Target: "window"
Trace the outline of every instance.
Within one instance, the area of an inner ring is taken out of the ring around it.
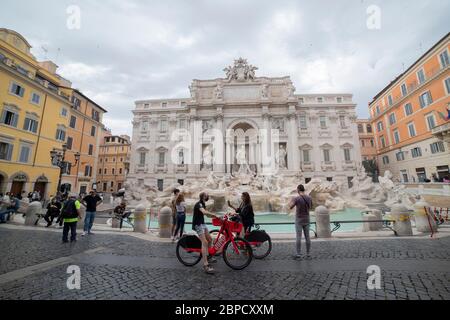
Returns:
[[[388,102],[389,106],[392,106],[393,104],[393,100],[391,95],[388,95]]]
[[[325,149],[323,150],[324,160],[326,162],[330,162],[330,151],[329,149]]]
[[[30,146],[28,146],[22,145],[21,148],[19,158],[19,162],[24,163],[28,163],[31,149]]]
[[[61,110],[60,115],[64,117],[66,117],[68,112],[68,110],[66,108],[62,107]]]
[[[38,105],[40,104],[40,95],[34,92],[33,91],[31,98],[31,103]]]
[[[397,129],[393,131],[394,141],[397,145],[400,141],[400,138],[398,130]]]
[[[141,152],[140,155],[140,160],[139,164],[141,165],[145,165],[146,158],[146,154],[145,152]]]
[[[76,119],[76,117],[72,115],[70,119],[70,124],[68,125],[72,128],[75,128],[76,124],[77,117]]]
[[[389,116],[389,121],[390,125],[392,125],[396,123],[396,118],[395,113],[391,113]]]
[[[449,58],[448,51],[446,50],[444,51],[439,55],[442,68],[444,68],[450,64],[450,60]]]
[[[407,89],[406,84],[402,84],[401,87],[402,96],[406,96],[407,94]]]
[[[411,150],[411,154],[413,158],[419,157],[422,156],[421,149],[420,147],[416,147],[412,149]]]
[[[361,146],[364,147],[365,147],[365,140],[361,140]]]
[[[71,98],[74,108],[78,110],[79,109],[81,104],[81,100],[74,96],[72,96],[72,100]]]
[[[378,104],[376,107],[376,113],[377,115],[380,114],[380,108]]]
[[[101,176],[102,173],[102,169],[100,168],[98,172]]]
[[[418,81],[419,79],[419,84],[421,84],[425,82],[425,77],[423,69],[420,69],[417,73]]]
[[[92,167],[90,165],[86,165],[85,167],[84,176],[88,177],[86,176],[89,176],[89,178],[92,174]]]
[[[371,147],[374,147],[374,141],[372,138],[370,141]]]
[[[143,121],[141,127],[141,131],[145,132],[146,131],[148,130],[148,123],[147,121]]]
[[[329,182],[333,181],[333,178],[331,177],[326,177],[326,181],[330,181]]]
[[[112,175],[116,174],[115,173],[115,168],[112,168]]]
[[[416,136],[416,134],[415,127],[413,122],[412,122],[407,125],[408,127],[408,129],[410,137],[412,137]]]
[[[5,160],[10,161],[12,156],[13,146],[13,144],[8,143],[4,142],[0,142],[0,160]]]
[[[7,110],[4,109],[2,113],[1,123],[5,124],[10,126],[17,127],[18,118],[18,114],[14,112]]]
[[[91,144],[89,144],[88,151],[88,155],[93,155],[93,145]]]
[[[157,186],[159,191],[163,191],[164,181],[163,179],[157,179]]]
[[[433,114],[430,114],[426,116],[427,123],[429,131],[430,130],[431,130],[436,127],[436,125],[435,118]]]
[[[412,114],[413,112],[412,106],[411,103],[406,103],[408,104],[405,104],[404,108],[405,116],[408,116]]]
[[[161,120],[160,123],[160,132],[167,132],[168,122],[167,120]]]
[[[432,99],[430,91],[428,91],[419,96],[419,100],[420,102],[421,108],[423,108],[431,104],[432,103]]]
[[[162,102],[162,107],[165,108],[167,107],[167,102]]]
[[[337,103],[342,103],[342,97],[337,97],[336,99]]]
[[[165,163],[165,154],[164,152],[160,152],[159,155],[159,159],[158,164],[160,165],[164,165]]]
[[[318,97],[317,100],[318,103],[322,103],[323,102],[323,98],[322,97]]]
[[[92,109],[92,119],[98,122],[99,120],[100,122],[100,113],[96,110]]]
[[[450,77],[445,80],[445,85],[447,94],[450,94]]]
[[[62,129],[57,129],[56,134],[56,140],[63,141],[65,141],[65,134],[66,134],[64,130]]]
[[[372,133],[372,126],[369,124],[368,123],[366,127],[367,133]]]
[[[345,161],[351,161],[350,151],[351,150],[347,148],[345,149],[344,150],[344,157]]]
[[[386,144],[384,136],[381,136],[380,139],[381,144],[382,148],[385,148],[386,146]]]
[[[185,129],[186,127],[186,119],[179,119],[178,123],[178,127],[181,129]]]
[[[119,168],[119,174],[122,174],[122,168]]]
[[[67,139],[66,145],[68,150],[71,150],[72,148],[73,142],[73,138],[68,136]]]
[[[440,141],[430,144],[431,152],[433,154],[443,152],[445,152],[445,148],[443,142],[444,141]]]
[[[107,173],[107,168],[104,168],[104,175],[108,174]]]
[[[402,180],[405,184],[406,183],[409,181],[407,171],[405,170],[401,170],[400,172],[401,174]]]
[[[345,116],[339,116],[339,119],[341,128],[345,128],[346,126],[345,120]]]
[[[97,127],[93,126],[91,128],[91,136],[95,136],[96,132],[96,128]]]
[[[378,131],[379,132],[383,131],[383,125],[382,121],[380,121],[377,123],[377,127]]]
[[[300,128],[302,129],[306,129],[307,127],[307,125],[306,116],[300,116],[299,119]]]
[[[320,123],[320,127],[322,128],[326,128],[327,125],[326,120],[326,116],[321,116],[319,117]]]
[[[302,150],[303,160],[303,162],[308,163],[310,162],[310,154],[309,150]]]
[[[383,164],[389,164],[389,157],[387,156],[383,156],[382,159]]]
[[[10,93],[17,96],[22,97],[24,96],[24,93],[25,89],[23,87],[16,83],[12,83],[10,89]]]
[[[304,103],[304,98],[302,97],[300,97],[299,100],[300,103]]]
[[[396,157],[397,161],[403,161],[405,159],[404,154],[401,150],[400,152],[398,152],[396,153]]]
[[[364,133],[364,128],[362,124],[358,124],[358,132],[360,133]]]
[[[27,131],[34,132],[32,133],[37,133],[38,123],[38,121],[29,118],[25,118],[24,125],[23,129]]]

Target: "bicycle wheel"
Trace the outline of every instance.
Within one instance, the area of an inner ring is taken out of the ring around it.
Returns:
[[[251,263],[253,255],[252,249],[249,243],[245,240],[239,237],[235,237],[234,240],[237,247],[237,253],[235,247],[231,241],[228,241],[225,245],[223,251],[223,258],[226,264],[231,268],[235,270],[241,270],[247,267]]]
[[[253,231],[249,233],[251,234],[246,235],[245,239],[249,242],[252,247],[253,251],[253,257],[256,259],[262,259],[268,256],[271,252],[272,248],[272,244],[270,236],[264,231],[256,230]]]
[[[201,243],[200,239],[196,236],[190,235],[186,235],[181,238],[177,243],[176,250],[176,255],[179,261],[186,266],[193,266],[197,264],[201,260],[202,256],[201,251]]]

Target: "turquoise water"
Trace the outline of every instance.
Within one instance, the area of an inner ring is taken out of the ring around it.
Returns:
[[[255,214],[255,224],[266,223],[284,223],[282,222],[294,223],[294,216],[290,216],[286,214],[270,212],[263,212]],[[346,209],[345,211],[333,213],[330,216],[330,222],[337,221],[362,220],[360,209]],[[288,225],[261,225],[259,229],[265,230],[269,233],[295,233],[295,227],[293,223]],[[362,227],[362,223],[345,223],[335,232],[340,232],[353,231]],[[152,217],[150,224],[150,228],[158,228],[158,223],[156,218]],[[192,215],[188,215],[186,218],[186,222],[192,222]],[[186,225],[185,227],[186,231],[191,229],[191,225]],[[211,219],[206,218],[206,223],[211,223]],[[311,221],[315,221],[315,218],[312,214]],[[209,224],[209,229],[216,228]],[[331,230],[335,227],[331,222]],[[124,222],[124,227],[127,225]],[[148,218],[147,220],[147,226],[148,224]]]

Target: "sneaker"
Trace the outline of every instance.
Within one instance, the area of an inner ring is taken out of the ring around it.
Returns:
[[[209,263],[216,263],[217,261],[217,259],[212,256],[209,256],[211,257],[207,257],[209,258],[207,259]]]
[[[307,259],[311,259],[311,256],[308,252],[306,256]]]
[[[63,239],[62,244],[65,244],[69,242],[69,241],[66,240],[65,242]]]
[[[295,260],[300,260],[302,256],[300,255],[302,254],[296,254],[291,257]]]
[[[83,232],[81,235],[81,236],[85,236],[86,234],[86,232]]]
[[[203,268],[205,272],[205,273],[210,274],[214,274],[215,271],[214,270],[210,265],[204,265]]]
[[[92,232],[88,232],[89,235],[94,235],[94,233]]]

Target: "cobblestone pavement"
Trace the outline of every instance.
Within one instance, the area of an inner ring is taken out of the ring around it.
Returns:
[[[435,239],[401,239],[313,241],[311,260],[293,261],[291,255],[294,249],[294,242],[274,243],[273,252],[267,259],[254,262],[244,271],[234,271],[228,268],[220,258],[216,266],[216,275],[205,275],[199,265],[191,268],[182,266],[175,258],[175,244],[152,242],[125,235],[97,234],[81,239],[75,245],[61,245],[59,232],[24,230],[12,230],[0,228],[0,299],[200,299],[450,299],[450,237]],[[68,265],[79,265],[81,272],[81,290],[69,290],[65,284],[69,276],[66,272]],[[371,290],[367,289],[368,265],[379,265],[381,269],[381,289]],[[47,263],[54,261],[54,265]]]

